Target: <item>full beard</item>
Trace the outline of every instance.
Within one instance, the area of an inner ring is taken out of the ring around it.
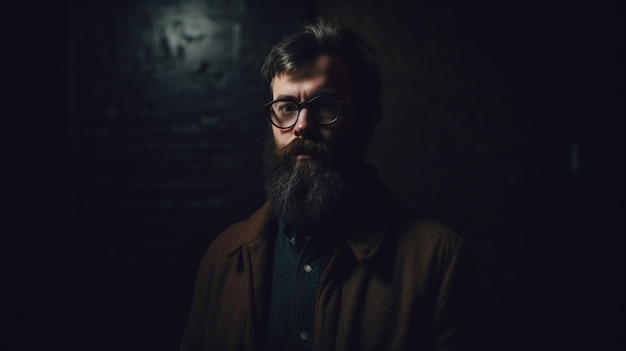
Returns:
[[[273,215],[294,228],[303,228],[321,225],[328,223],[351,196],[356,186],[354,167],[348,162],[346,157],[326,144],[297,138],[283,148],[277,148],[272,137],[265,141],[263,153],[263,170],[265,192],[272,209]],[[309,154],[312,158],[296,159],[297,154]]]

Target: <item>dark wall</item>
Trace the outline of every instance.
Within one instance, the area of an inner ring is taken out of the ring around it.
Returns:
[[[284,34],[319,13],[332,13],[365,37],[376,50],[383,72],[383,117],[367,156],[401,202],[452,227],[470,241],[488,299],[489,332],[497,349],[518,350],[579,346],[607,350],[623,348],[623,119],[624,113],[623,24],[618,3],[606,1],[592,5],[481,1],[477,2],[327,1],[292,3],[275,0],[258,4],[251,1],[75,1],[57,3],[32,2],[12,8],[6,54],[8,96],[5,121],[8,144],[5,171],[6,216],[2,254],[6,291],[1,308],[9,326],[0,343],[3,350],[58,349],[123,350],[176,348],[185,322],[198,260],[211,239],[226,226],[247,216],[263,202],[257,157],[268,126],[258,108],[269,97],[257,73],[269,46]]]

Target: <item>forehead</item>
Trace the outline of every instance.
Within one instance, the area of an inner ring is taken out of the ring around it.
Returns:
[[[272,81],[272,89],[274,96],[283,95],[304,96],[318,92],[333,92],[348,97],[352,95],[353,89],[352,84],[347,67],[343,59],[336,56],[328,55],[321,55],[312,61],[299,66],[294,70],[277,74]]]

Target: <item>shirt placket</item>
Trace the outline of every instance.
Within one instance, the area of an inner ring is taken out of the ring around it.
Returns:
[[[310,253],[310,248],[306,245],[303,253],[300,257],[297,268],[296,285],[294,303],[296,307],[295,320],[295,330],[297,334],[295,337],[295,349],[302,350],[312,350],[313,330],[316,300],[317,290],[319,279],[320,269],[318,260],[313,259]]]
[[[298,265],[298,269],[296,283],[296,294],[295,298],[296,314],[296,318],[295,322],[297,334],[297,340],[296,344],[298,349],[303,350],[312,350],[313,326],[315,315],[315,304],[317,296],[317,287],[319,280],[319,268],[315,262],[309,259],[309,255],[305,252],[302,256]]]

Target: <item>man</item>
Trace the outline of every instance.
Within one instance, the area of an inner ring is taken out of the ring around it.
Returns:
[[[363,154],[380,115],[378,100],[380,89],[379,73],[366,45],[352,32],[333,22],[319,20],[275,45],[265,60],[261,72],[271,88],[272,101],[265,105],[272,131],[263,152],[264,184],[268,202],[249,218],[230,227],[213,241],[200,264],[193,303],[180,350],[466,350],[473,315],[468,308],[475,304],[471,271],[466,263],[466,249],[463,240],[440,224],[416,217],[396,204],[371,167],[364,163]]]

